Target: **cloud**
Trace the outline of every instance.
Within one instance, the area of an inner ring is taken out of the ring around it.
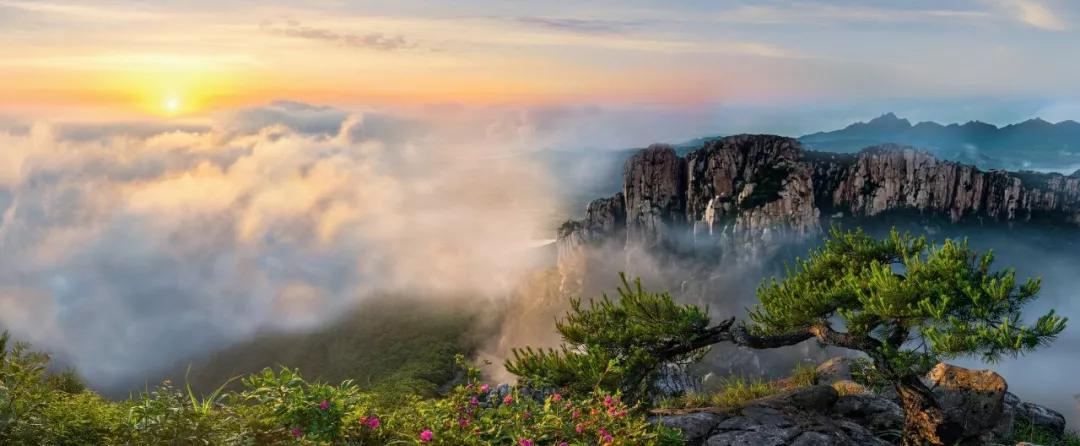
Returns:
[[[728,23],[753,24],[767,24],[857,22],[897,23],[904,22],[922,22],[934,20],[967,19],[990,17],[989,13],[983,11],[952,9],[915,9],[887,8],[860,6],[839,6],[835,5],[800,3],[783,7],[763,5],[743,6],[722,12],[711,17],[712,21]]]
[[[278,35],[307,40],[329,42],[349,47],[382,51],[391,51],[415,48],[416,44],[408,41],[401,35],[388,35],[377,32],[359,34],[355,33],[339,32],[328,29],[309,26],[303,24],[296,20],[288,19],[280,22],[266,21],[261,24],[261,28],[267,32]]]
[[[1062,20],[1061,16],[1042,4],[1034,0],[1003,0],[999,2],[1003,7],[1007,9],[1021,22],[1033,27],[1045,30],[1054,31],[1063,31],[1069,28],[1067,24]]]
[[[539,17],[521,16],[512,19],[516,22],[527,25],[563,31],[579,33],[614,33],[621,32],[633,27],[640,26],[643,22],[631,21],[620,21],[588,19]]]
[[[250,337],[262,330],[305,328],[333,318],[363,299],[400,293],[432,299],[463,298],[499,300],[540,255],[531,244],[542,223],[536,214],[552,207],[546,173],[516,154],[522,147],[503,132],[476,132],[486,121],[459,113],[451,125],[419,124],[416,119],[370,112],[356,113],[292,102],[280,102],[219,117],[208,129],[166,130],[160,133],[71,134],[59,126],[40,122],[23,132],[0,131],[5,154],[0,165],[0,301],[0,326],[50,351],[77,368],[96,385],[108,387],[138,379],[140,373]]]

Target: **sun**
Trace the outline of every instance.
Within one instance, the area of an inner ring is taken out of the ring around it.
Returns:
[[[181,107],[181,102],[178,96],[168,96],[162,104],[165,111],[171,113],[175,113],[179,111]]]

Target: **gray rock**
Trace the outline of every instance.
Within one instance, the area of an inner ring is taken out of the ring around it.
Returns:
[[[1007,382],[998,374],[989,370],[972,370],[943,363],[939,363],[927,376],[931,384],[931,389],[948,419],[963,429],[962,444],[987,444],[993,440],[993,432],[1003,421],[1005,405],[1004,400],[1007,389]]]
[[[1058,435],[1064,434],[1066,421],[1063,415],[1047,407],[1032,403],[1022,402],[1016,406],[1015,421],[1026,421]]]
[[[783,446],[787,445],[789,441],[799,435],[801,431],[796,428],[788,428],[784,429],[768,429],[749,431],[732,431],[720,433],[709,438],[706,445],[711,446]]]
[[[831,446],[844,444],[843,440],[837,439],[836,437],[817,432],[804,432],[793,440],[790,446]]]
[[[876,432],[901,429],[903,425],[904,415],[902,409],[897,403],[882,396],[872,394],[842,395],[833,407],[833,413],[856,422]]]
[[[709,435],[725,418],[718,414],[701,412],[685,414],[662,416],[656,418],[654,422],[659,423],[671,428],[677,429],[681,431],[684,439],[688,445],[700,445]]]
[[[751,402],[747,405],[780,408],[786,408],[821,413],[826,413],[837,401],[839,397],[837,392],[833,387],[825,385],[816,385],[797,389]]]

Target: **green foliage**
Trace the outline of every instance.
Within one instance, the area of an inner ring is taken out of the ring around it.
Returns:
[[[1013,437],[1009,443],[1026,442],[1036,444],[1043,446],[1080,446],[1080,434],[1072,431],[1066,431],[1064,435],[1060,436],[1056,434],[1027,421],[1020,420],[1015,423],[1013,429]]]
[[[834,345],[866,351],[877,363],[879,371],[891,379],[916,373],[923,373],[939,361],[967,355],[980,355],[984,360],[993,361],[1004,355],[1016,355],[1039,347],[1053,340],[1064,329],[1066,320],[1050,311],[1029,325],[1024,325],[1021,309],[1037,297],[1041,283],[1035,278],[1019,284],[1012,269],[992,271],[993,253],[978,255],[966,243],[947,240],[942,245],[930,246],[924,238],[916,238],[893,231],[887,239],[875,240],[860,230],[846,233],[834,229],[824,247],[811,253],[808,259],[798,260],[783,281],[774,280],[762,284],[758,292],[760,303],[750,314],[752,332],[763,336],[810,330],[840,334],[823,340]],[[847,333],[834,332],[833,322],[840,322]]]
[[[852,360],[850,367],[851,376],[853,381],[875,392],[881,393],[891,386],[889,380],[874,366],[873,362],[865,358],[857,358]]]
[[[708,393],[691,393],[677,397],[663,400],[657,405],[662,408],[690,408],[715,407],[724,410],[738,410],[750,401],[795,389],[811,386],[816,382],[818,374],[815,368],[801,364],[796,365],[790,377],[778,380],[768,381],[759,377],[751,379],[746,377],[736,376],[725,378],[717,389]]]
[[[335,386],[316,381],[312,382],[305,381],[298,371],[283,367],[276,373],[269,369],[242,379],[245,390],[237,396],[241,399],[263,409],[262,415],[268,424],[277,424],[286,428],[295,436],[318,442],[331,442],[341,439],[345,432],[345,422],[352,411],[366,412],[372,405],[372,397],[361,393],[349,380]]]
[[[513,350],[513,358],[504,363],[507,370],[521,377],[524,383],[537,387],[566,388],[583,394],[595,388],[622,392],[632,399],[648,393],[661,366],[667,363],[686,363],[699,360],[716,341],[712,337],[720,332],[709,327],[710,319],[706,310],[690,305],[678,305],[668,293],[652,293],[644,290],[639,280],[630,283],[621,275],[622,284],[618,289],[619,298],[614,300],[605,295],[584,305],[580,299],[571,299],[571,309],[563,320],[555,324],[565,343],[560,349],[536,350],[529,348]]]
[[[390,398],[360,388],[348,380],[336,385],[306,380],[296,369],[285,368],[275,371],[268,369],[239,379],[243,388],[234,392],[223,385],[201,398],[187,385],[182,391],[167,381],[126,401],[108,402],[89,390],[78,390],[72,383],[81,382],[72,372],[54,377],[46,373],[48,358],[19,343],[8,350],[6,334],[0,337],[0,400],[4,422],[0,445],[306,445],[329,444],[352,445],[400,445],[415,444],[476,446],[493,444],[642,445],[682,445],[679,432],[649,423],[640,408],[623,403],[618,395],[600,392],[576,396],[557,394],[541,396],[506,387],[495,390],[477,381],[478,371],[466,365],[462,356],[455,357],[468,382],[455,387],[444,397],[429,399],[411,393]]]
[[[748,210],[776,200],[783,189],[784,182],[793,169],[790,166],[782,165],[780,166],[767,166],[761,169],[760,172],[750,181],[755,185],[750,194],[739,203],[741,209]]]

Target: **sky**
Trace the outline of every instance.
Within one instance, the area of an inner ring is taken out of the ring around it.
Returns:
[[[1080,4],[1062,0],[856,1],[623,1],[557,2],[473,0],[437,3],[407,0],[389,2],[355,1],[254,2],[230,0],[177,2],[0,0],[0,116],[13,120],[204,120],[214,112],[287,100],[353,109],[403,110],[438,115],[442,106],[547,110],[604,110],[612,122],[631,129],[649,117],[656,117],[658,130],[639,137],[690,139],[703,134],[760,131],[794,134],[825,129],[892,111],[915,120],[1012,122],[1038,115],[1053,121],[1080,117],[1080,59],[1069,57],[1080,49]],[[622,138],[586,142],[600,147],[626,143]]]

